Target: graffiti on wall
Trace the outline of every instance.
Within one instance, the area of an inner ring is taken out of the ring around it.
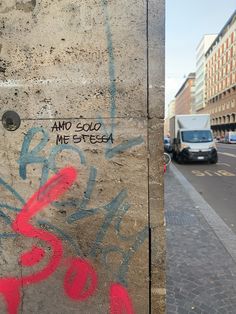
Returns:
[[[104,219],[100,227],[97,232],[94,242],[89,253],[89,257],[94,257],[99,254],[103,263],[107,264],[107,256],[112,253],[117,253],[123,257],[117,276],[117,280],[123,284],[127,284],[126,278],[129,264],[134,255],[143,243],[148,237],[148,226],[145,227],[134,235],[126,236],[122,234],[121,229],[123,219],[130,209],[130,205],[128,201],[128,192],[125,187],[115,195],[105,204],[96,208],[90,208],[89,205],[93,192],[95,188],[98,169],[92,165],[89,169],[89,175],[85,192],[84,193],[82,199],[71,198],[60,202],[54,202],[53,205],[60,209],[68,207],[74,210],[67,218],[66,223],[73,224],[83,219],[103,213]],[[49,152],[48,156],[42,154],[49,139],[49,134],[44,128],[32,128],[26,134],[23,142],[19,160],[19,177],[24,180],[27,178],[27,167],[32,164],[41,166],[41,180],[40,185],[43,185],[48,179],[50,171],[56,173],[58,169],[56,162],[58,155],[64,151],[70,151],[77,154],[81,165],[86,165],[86,158],[83,150],[78,145],[74,146],[70,144],[62,144],[53,146]],[[103,248],[103,241],[108,231],[114,225],[115,230],[118,238],[121,241],[130,243],[130,248],[127,252],[113,245]],[[40,224],[59,233],[63,239],[69,241],[71,245],[75,248],[77,254],[82,256],[82,252],[70,237],[68,236],[50,223],[43,221],[39,221]],[[35,137],[39,138],[41,134],[41,140],[33,148],[32,143]],[[17,191],[12,191],[17,199],[22,201],[22,198]]]
[[[86,187],[82,199],[74,198],[69,198],[61,200],[58,198],[74,183],[76,176],[76,171],[73,167],[59,170],[56,162],[58,155],[64,151],[70,151],[77,154],[81,166],[86,165],[86,157],[84,152],[78,145],[64,144],[56,144],[50,148],[49,154],[45,157],[45,148],[49,141],[49,133],[43,128],[30,128],[24,138],[18,162],[19,166],[19,178],[25,181],[28,177],[28,165],[41,166],[41,178],[38,191],[26,202],[19,192],[1,178],[0,185],[23,205],[19,208],[5,202],[0,202],[0,220],[11,227],[13,232],[0,233],[0,240],[16,237],[20,234],[24,236],[45,241],[52,249],[52,256],[47,266],[38,272],[25,277],[5,277],[0,279],[0,293],[4,296],[8,309],[9,314],[17,314],[21,298],[20,290],[23,286],[27,286],[45,280],[55,272],[58,267],[63,256],[63,241],[69,243],[77,256],[72,258],[68,258],[68,268],[64,280],[64,292],[73,301],[85,301],[97,292],[98,276],[96,271],[89,260],[99,256],[102,263],[113,275],[114,281],[109,287],[110,314],[129,314],[134,313],[132,302],[127,290],[127,276],[130,262],[136,253],[148,237],[148,226],[134,234],[127,236],[122,233],[122,222],[130,207],[128,200],[128,192],[125,187],[115,195],[105,204],[96,208],[90,208],[89,204],[95,187],[98,170],[95,166],[90,166]],[[100,213],[104,215],[103,221],[97,231],[86,260],[83,259],[83,252],[76,242],[62,230],[47,220],[36,220],[39,228],[32,226],[29,221],[49,204],[59,208],[71,207],[73,211],[67,217],[65,223],[74,224],[88,217],[92,217]],[[46,252],[40,247],[34,246],[20,256],[19,263],[24,267],[31,267],[38,264],[45,256]],[[129,244],[129,248],[125,250],[117,245],[109,244],[104,245],[104,239],[110,228],[114,228],[119,241]],[[119,269],[115,271],[109,266],[107,257],[113,253],[118,253],[121,258]],[[6,210],[17,213],[16,219],[12,221]],[[50,173],[54,173],[53,177],[49,179]]]
[[[17,313],[20,301],[20,287],[30,285],[45,280],[55,272],[63,255],[63,241],[69,243],[74,250],[76,257],[70,259],[70,264],[64,280],[64,293],[73,300],[85,300],[93,295],[97,287],[98,275],[88,260],[84,261],[82,251],[78,244],[67,234],[57,226],[46,220],[36,220],[38,228],[32,226],[29,221],[37,211],[43,210],[46,205],[42,206],[36,202],[36,195],[44,194],[49,203],[58,208],[70,207],[73,211],[66,219],[65,223],[74,224],[86,218],[102,214],[104,220],[95,232],[94,240],[87,255],[87,259],[99,258],[106,269],[113,274],[114,281],[110,286],[109,296],[110,300],[110,314],[129,313],[134,313],[132,303],[127,291],[127,278],[130,262],[148,237],[148,227],[146,226],[134,234],[128,236],[122,233],[122,223],[131,206],[128,200],[128,190],[124,188],[108,199],[107,203],[94,208],[90,208],[90,201],[94,191],[99,170],[94,165],[90,165],[86,189],[81,199],[71,198],[61,201],[58,194],[53,200],[47,189],[51,184],[57,186],[60,177],[67,174],[60,171],[57,163],[57,156],[66,151],[78,155],[78,168],[87,164],[85,153],[80,144],[104,144],[104,157],[109,160],[121,153],[144,142],[141,136],[129,138],[118,144],[115,143],[116,90],[114,60],[109,24],[106,16],[105,19],[108,44],[109,61],[110,93],[110,116],[109,123],[105,122],[102,117],[98,116],[96,122],[83,123],[79,121],[75,123],[65,120],[54,122],[50,130],[52,134],[56,135],[55,144],[51,146],[51,139],[48,131],[42,127],[34,127],[28,130],[24,137],[18,161],[20,181],[28,179],[28,166],[33,165],[41,168],[39,190],[27,202],[21,194],[2,178],[0,178],[0,186],[10,193],[22,206],[17,207],[0,199],[0,220],[13,230],[9,232],[0,232],[0,240],[5,240],[16,237],[20,234],[28,237],[39,238],[51,244],[53,251],[58,251],[55,256],[51,256],[51,265],[39,272],[26,277],[17,278],[13,277],[5,277],[0,279],[0,291],[3,295],[8,306],[9,314]],[[21,255],[19,262],[23,267],[30,267],[39,263],[45,257],[45,251],[38,246],[34,246],[28,251]],[[129,244],[127,250],[116,244],[105,244],[105,237],[111,228],[114,228],[118,241]],[[108,256],[113,253],[117,253],[120,257],[119,269],[115,271],[110,266]],[[33,210],[28,218],[23,222],[23,218],[29,207]],[[13,221],[7,211],[17,213],[17,219]],[[69,187],[68,183],[61,186],[61,193]],[[50,152],[45,156],[45,152],[50,142]],[[54,179],[49,179],[51,173],[55,174]],[[106,2],[103,7],[105,16],[106,14]],[[62,133],[68,130],[68,134]],[[30,206],[33,201],[33,207]]]
[[[9,314],[16,314],[19,310],[21,299],[21,287],[35,284],[48,279],[58,268],[63,257],[63,241],[69,243],[74,250],[75,257],[67,258],[67,269],[63,284],[65,294],[73,301],[85,301],[96,293],[98,285],[98,275],[91,262],[95,257],[100,259],[105,268],[112,273],[114,280],[109,286],[110,314],[131,314],[135,312],[128,291],[128,282],[127,278],[129,266],[136,253],[148,238],[148,227],[146,226],[134,234],[128,236],[122,233],[122,224],[125,216],[131,208],[128,198],[127,188],[123,188],[114,195],[110,195],[106,203],[95,208],[90,206],[99,170],[93,164],[89,167],[81,144],[87,143],[91,145],[104,144],[104,156],[108,160],[144,142],[142,136],[125,139],[118,145],[115,140],[116,136],[116,80],[114,52],[110,22],[108,11],[108,1],[101,0],[101,7],[104,19],[105,32],[107,41],[109,83],[110,105],[110,119],[105,119],[99,114],[95,122],[83,123],[78,121],[74,124],[70,121],[56,121],[51,127],[51,132],[56,135],[55,145],[50,146],[49,154],[45,155],[50,138],[48,131],[41,127],[31,128],[25,135],[18,160],[19,170],[19,181],[28,179],[28,166],[33,165],[39,167],[41,171],[39,189],[26,201],[22,195],[7,182],[0,177],[0,186],[10,193],[22,205],[17,207],[0,199],[0,221],[11,228],[11,232],[0,232],[0,240],[5,240],[22,235],[28,238],[39,239],[45,242],[51,249],[50,260],[44,268],[30,275],[18,278],[9,276],[0,279],[0,292],[3,296],[7,306]],[[51,204],[60,209],[68,206],[73,210],[64,222],[72,225],[89,217],[94,217],[99,214],[103,215],[102,223],[95,232],[94,240],[85,260],[81,249],[78,244],[63,230],[49,221],[36,219],[36,227],[30,222],[37,212],[41,211]],[[70,188],[76,179],[76,171],[73,167],[60,170],[57,164],[57,156],[66,151],[78,155],[78,168],[85,165],[89,168],[86,189],[81,199],[71,198],[60,200],[60,196]],[[40,263],[46,256],[46,251],[41,247],[34,245],[20,256],[19,261],[20,266],[29,268]],[[123,249],[121,245],[105,243],[105,236],[112,227],[115,231],[119,243],[127,243],[127,249]],[[114,273],[108,262],[108,255],[116,252],[120,256],[119,269]],[[18,214],[13,221],[8,211]],[[4,10],[8,11],[8,2],[4,0]],[[51,174],[55,175],[50,179],[49,178]],[[62,133],[68,130],[68,134]]]
[[[77,144],[81,143],[98,144],[107,143],[109,142],[113,144],[114,141],[112,133],[108,134],[102,134],[98,131],[101,129],[102,124],[97,122],[95,123],[91,122],[89,123],[85,123],[77,122],[74,126],[71,121],[66,121],[55,121],[51,129],[53,133],[56,133],[56,145],[63,144]],[[72,135],[68,134],[64,134],[65,131],[69,131],[73,133]],[[60,133],[63,131],[63,134]]]
[[[59,266],[63,256],[63,247],[62,242],[58,237],[51,233],[33,226],[30,221],[35,215],[60,197],[72,185],[76,178],[76,170],[73,168],[64,168],[45,183],[36,193],[31,196],[15,219],[12,224],[12,228],[15,232],[27,237],[41,240],[51,247],[51,256],[47,265],[42,269],[35,273],[25,276],[19,278],[11,277],[0,278],[0,292],[3,296],[7,305],[8,314],[17,314],[20,305],[21,293],[21,287],[35,284],[46,279],[54,273]],[[98,278],[96,272],[89,262],[78,257],[69,259],[69,266],[64,279],[64,289],[67,296],[73,300],[84,301],[94,294],[96,290]],[[126,313],[130,314],[134,313],[132,303],[126,289],[121,285],[117,283],[112,283],[110,289],[110,314]],[[30,267],[40,262],[44,258],[45,252],[43,249],[37,246],[33,246],[30,250],[24,253],[20,256],[19,263],[23,266]]]

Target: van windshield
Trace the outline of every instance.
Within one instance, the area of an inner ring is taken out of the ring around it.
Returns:
[[[190,131],[182,131],[181,134],[183,143],[184,142],[191,143],[208,142],[212,142],[213,140],[212,134],[210,130],[192,130]]]
[[[236,134],[231,134],[230,136],[230,140],[235,141],[236,141]]]

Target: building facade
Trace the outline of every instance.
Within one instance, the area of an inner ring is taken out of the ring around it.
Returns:
[[[205,90],[205,54],[209,48],[210,46],[217,36],[217,34],[207,34],[209,35],[204,35],[202,39],[198,45],[196,51],[196,67],[195,88],[195,102],[193,112],[197,112],[205,107],[205,96],[204,98]]]
[[[175,115],[175,99],[173,99],[173,100],[169,102],[167,110],[167,112],[164,123],[164,134],[165,136],[169,136],[169,122],[171,118]]]
[[[220,136],[224,136],[226,132],[236,130],[236,121],[235,117],[236,113],[236,11],[235,11],[223,28],[206,53],[206,65],[205,88],[206,106],[203,111],[211,114],[211,124],[215,135]]]
[[[195,96],[195,73],[190,73],[185,81],[175,96],[175,114],[191,114],[193,111],[195,100],[194,102]]]
[[[169,119],[173,117],[175,114],[175,99],[173,99],[168,105],[168,115]]]

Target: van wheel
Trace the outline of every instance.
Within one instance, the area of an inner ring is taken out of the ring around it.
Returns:
[[[184,163],[183,162],[183,157],[182,159],[181,155],[177,155],[177,162],[180,164]]]
[[[211,164],[216,164],[218,162],[218,158],[216,158],[210,161]]]
[[[172,157],[173,155],[173,160],[176,161],[177,161],[177,157],[175,152],[173,152]]]

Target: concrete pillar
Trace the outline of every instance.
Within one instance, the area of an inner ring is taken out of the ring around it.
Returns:
[[[2,0],[0,6],[0,30],[2,40],[0,46],[0,114],[2,121],[0,128],[0,289],[0,313],[69,313],[97,314],[134,313],[165,313],[165,249],[163,215],[163,165],[162,161],[164,85],[164,1],[123,0],[119,1],[97,0]]]

